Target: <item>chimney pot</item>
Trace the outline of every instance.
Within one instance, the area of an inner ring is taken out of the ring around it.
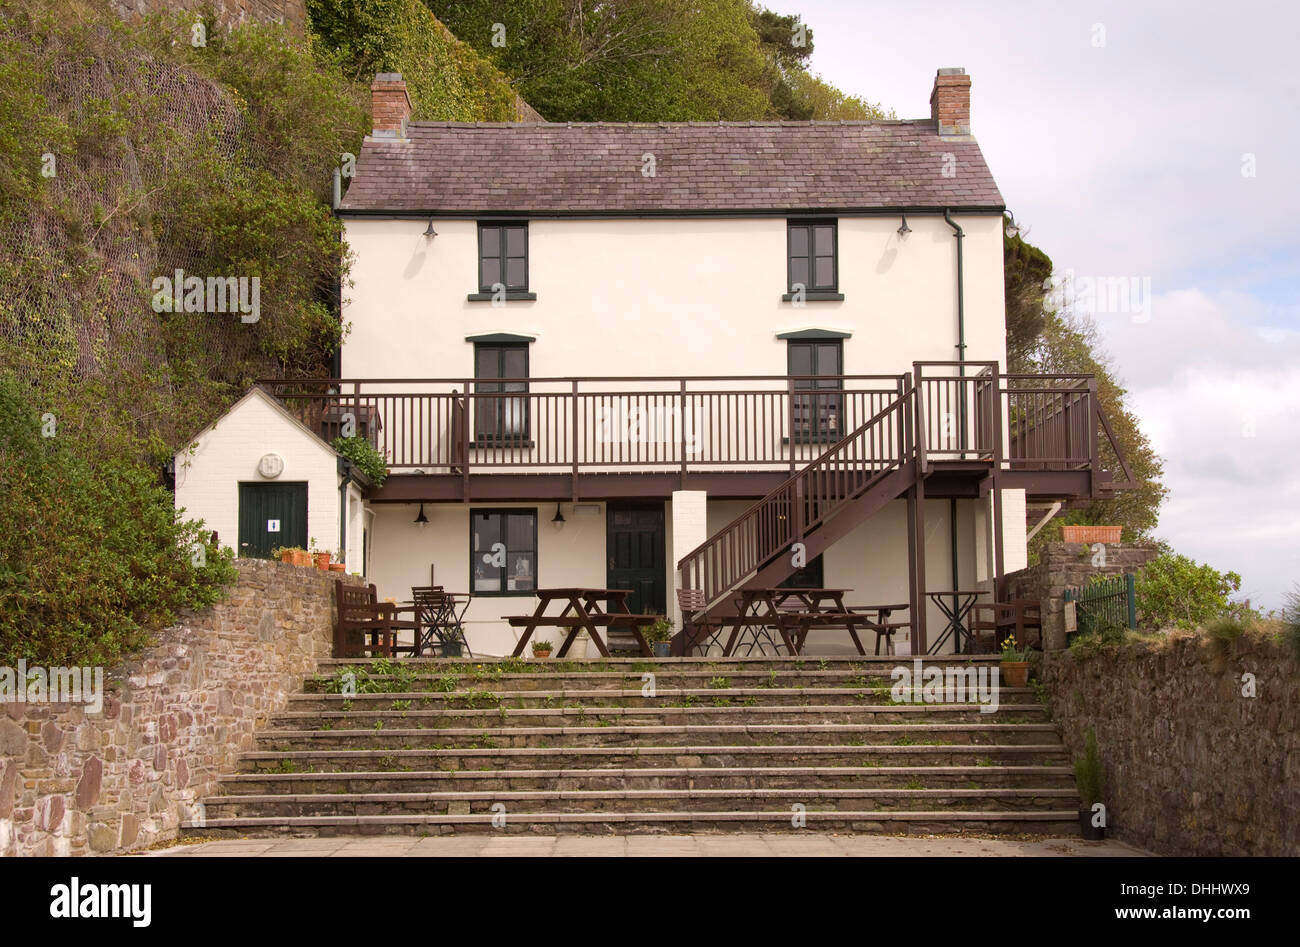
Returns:
[[[378,73],[371,85],[373,138],[405,138],[407,126],[412,110],[411,104],[406,85],[400,73]]]
[[[937,123],[940,136],[970,136],[970,95],[971,79],[962,68],[942,68],[937,71],[930,101],[932,118]]]

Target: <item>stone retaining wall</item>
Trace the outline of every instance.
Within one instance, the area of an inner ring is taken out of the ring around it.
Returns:
[[[1064,592],[1065,588],[1085,585],[1094,577],[1137,572],[1158,553],[1154,546],[1141,544],[1104,544],[1104,562],[1094,546],[1081,543],[1046,543],[1041,550],[1038,565],[1006,575],[1006,597],[1035,599],[1041,602],[1042,610],[1044,648],[1050,650],[1066,647],[1066,636],[1064,620]]]
[[[1081,755],[1088,727],[1094,727],[1105,770],[1104,801],[1108,807],[1109,835],[1164,855],[1300,855],[1300,665],[1275,639],[1253,632],[1238,641],[1235,658],[1218,659],[1202,636],[1174,631],[1164,640],[1082,651],[1076,649],[1044,654],[1041,675],[1048,689],[1052,713],[1072,754]],[[1256,697],[1243,696],[1243,674],[1254,674]]]
[[[93,715],[82,705],[0,703],[0,855],[74,855],[125,851],[175,837],[179,822],[190,820],[200,799],[215,792],[217,775],[233,772],[240,753],[253,748],[254,735],[316,669],[318,660],[331,654],[333,583],[341,574],[257,560],[238,560],[239,578],[227,600],[161,632],[157,644],[108,676],[103,711]]]

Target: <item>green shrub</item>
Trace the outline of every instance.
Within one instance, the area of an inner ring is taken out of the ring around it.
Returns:
[[[1096,803],[1102,800],[1104,772],[1099,756],[1095,731],[1090,727],[1086,736],[1084,754],[1074,761],[1076,787],[1084,809],[1089,809]]]
[[[46,665],[110,665],[150,642],[153,632],[174,619],[181,608],[199,608],[215,602],[235,576],[230,552],[213,547],[200,521],[181,521],[170,494],[144,464],[94,453],[71,432],[61,433],[55,418],[54,437],[43,437],[42,413],[30,401],[30,394],[8,374],[0,374],[0,664],[13,664],[19,659]]]
[[[1235,653],[1237,640],[1245,633],[1246,627],[1243,622],[1233,617],[1225,615],[1210,622],[1205,626],[1205,631],[1217,659],[1224,662],[1230,659]]]
[[[1298,584],[1287,594],[1282,613],[1283,629],[1281,635],[1283,643],[1287,646],[1297,661],[1300,661],[1300,584]]]
[[[359,471],[377,486],[381,485],[388,475],[388,469],[384,458],[366,438],[358,436],[336,438],[332,443],[333,448],[342,456],[352,462]]]
[[[1231,602],[1229,596],[1240,588],[1241,576],[1234,572],[1219,572],[1207,564],[1200,564],[1165,547],[1157,557],[1147,564],[1137,578],[1136,587],[1139,624],[1143,627],[1156,629],[1171,626],[1190,629],[1200,626],[1240,607]]]

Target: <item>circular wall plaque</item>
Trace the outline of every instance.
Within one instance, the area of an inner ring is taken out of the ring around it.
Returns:
[[[273,479],[279,476],[283,472],[284,466],[284,462],[282,457],[275,453],[268,453],[259,460],[258,466],[258,470],[261,475],[268,479]]]

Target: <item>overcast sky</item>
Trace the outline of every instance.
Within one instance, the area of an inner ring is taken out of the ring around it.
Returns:
[[[1186,555],[1243,574],[1242,594],[1258,606],[1275,607],[1300,576],[1300,194],[1300,72],[1294,47],[1300,30],[1300,5],[1292,2],[1109,2],[1105,0],[912,0],[904,4],[845,0],[770,0],[775,11],[801,14],[814,32],[813,70],[841,88],[893,108],[899,118],[927,117],[934,74],[938,67],[963,66],[972,77],[972,127],[1009,207],[1034,243],[1051,256],[1060,275],[1151,280],[1150,313],[1097,313],[1096,319],[1132,407],[1165,463],[1166,500],[1157,534]]]

